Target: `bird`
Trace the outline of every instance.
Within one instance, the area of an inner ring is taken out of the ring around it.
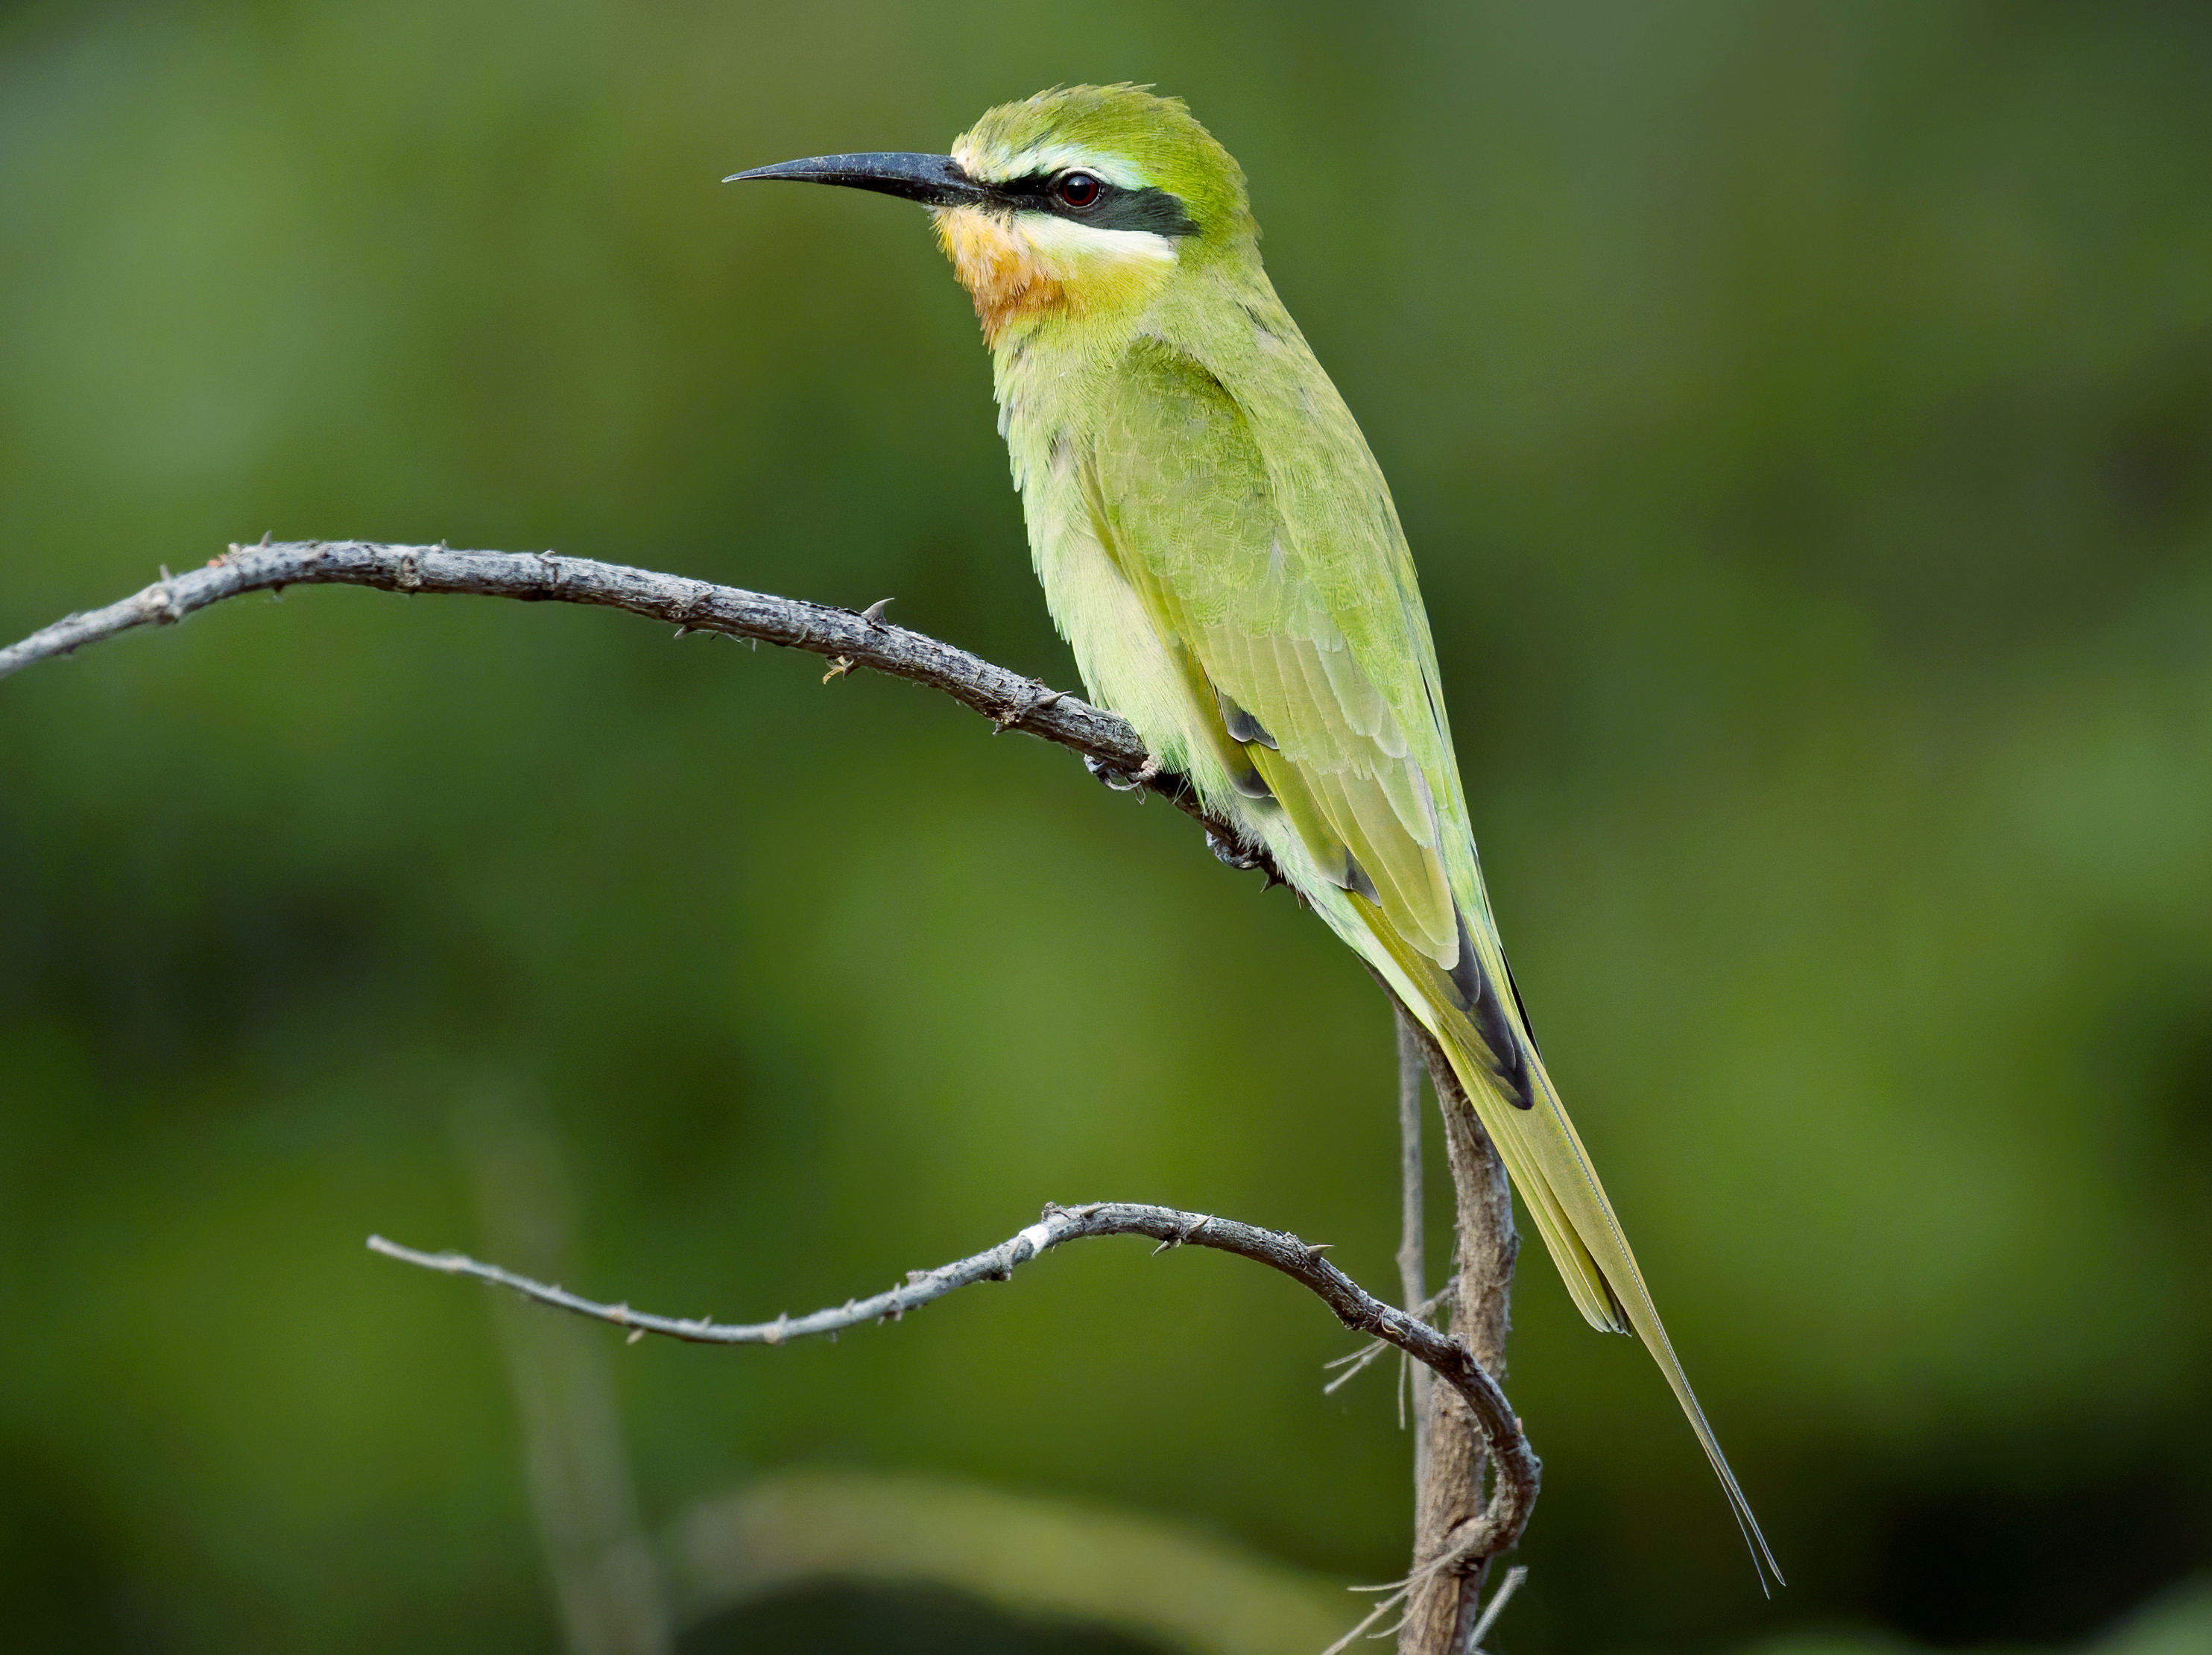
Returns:
[[[1263,265],[1243,168],[1179,100],[1127,84],[1061,86],[989,110],[943,155],[884,151],[814,156],[733,173],[725,182],[795,181],[872,191],[921,204],[979,318],[1036,575],[1091,697],[1133,725],[1150,754],[1146,770],[1181,776],[1389,986],[1440,1046],[1497,1148],[1577,1307],[1596,1329],[1636,1335],[1656,1360],[1716,1473],[1758,1566],[1781,1573],[1675,1353],[1621,1225],[1546,1068],[1507,963],[1487,896],[1449,727],[1431,627],[1391,490],[1354,417],[1279,298]]]

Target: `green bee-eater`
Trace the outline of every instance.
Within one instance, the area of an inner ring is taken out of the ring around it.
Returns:
[[[1762,1561],[1773,1561],[1677,1360],[1623,1231],[1531,1038],[1486,896],[1416,574],[1388,486],[1354,419],[1276,294],[1263,268],[1240,167],[1178,100],[1120,86],[1059,88],[991,110],[944,155],[873,152],[798,160],[732,175],[857,186],[922,202],[981,318],[1037,574],[1091,697],[1132,723],[1160,768],[1186,776],[1212,811],[1238,825],[1341,938],[1385,977],[1448,1053],[1577,1305],[1596,1328],[1638,1334],[1665,1373]]]

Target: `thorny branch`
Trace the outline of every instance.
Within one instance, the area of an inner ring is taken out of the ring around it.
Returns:
[[[857,611],[557,553],[514,553],[354,541],[233,545],[203,568],[170,575],[106,608],[70,616],[0,651],[0,677],[141,626],[176,624],[193,611],[225,599],[295,585],[353,584],[403,593],[471,594],[617,607],[694,631],[809,651],[829,659],[833,678],[863,667],[934,688],[992,721],[996,731],[1016,727],[1075,751],[1109,786],[1162,794],[1202,824],[1222,860],[1279,877],[1261,850],[1245,843],[1234,825],[1208,812],[1179,776],[1161,770],[1133,727],[1118,716],[930,636],[883,620],[887,599]]]
[[[1397,1103],[1401,1137],[1401,1233],[1396,1259],[1401,1278],[1401,1302],[1410,1308],[1426,1302],[1425,1244],[1425,1207],[1422,1136],[1422,1084],[1425,1074],[1425,1055],[1414,1035],[1413,1020],[1403,1006],[1396,1006],[1395,1024],[1399,1086]],[[1428,1375],[1401,1362],[1402,1382],[1399,1389],[1401,1429],[1407,1397],[1411,1395],[1414,1440],[1416,1508],[1428,1478],[1430,1390]]]
[[[993,721],[994,733],[1014,727],[1077,751],[1094,774],[1120,790],[1159,793],[1200,824],[1221,861],[1282,879],[1265,852],[1206,810],[1181,777],[1163,771],[1132,727],[1116,715],[929,636],[884,621],[888,599],[856,611],[579,557],[351,541],[275,543],[266,536],[258,546],[232,546],[204,567],[171,575],[105,609],[70,616],[0,651],[0,677],[144,625],[167,625],[223,599],[294,585],[351,584],[399,593],[471,594],[615,607],[695,631],[809,651],[830,660],[824,681],[864,667],[935,688]],[[424,1267],[507,1286],[532,1299],[630,1329],[706,1343],[775,1343],[891,1318],[977,1280],[999,1279],[1062,1240],[1130,1233],[1237,1252],[1287,1274],[1323,1299],[1347,1326],[1371,1332],[1379,1342],[1350,1359],[1355,1372],[1386,1345],[1400,1349],[1446,1381],[1467,1404],[1495,1466],[1496,1487],[1486,1505],[1477,1485],[1460,1491],[1461,1516],[1424,1544],[1425,1559],[1351,1635],[1356,1637],[1441,1575],[1457,1577],[1462,1622],[1471,1620],[1482,1561],[1514,1545],[1529,1515],[1541,1469],[1479,1350],[1497,1364],[1514,1244],[1509,1226],[1480,1240],[1500,1256],[1481,1258],[1483,1281],[1455,1279],[1470,1346],[1421,1320],[1438,1301],[1427,1300],[1413,1315],[1377,1300],[1294,1236],[1165,1208],[1112,1203],[1069,1209],[1048,1207],[1044,1218],[999,1247],[935,1271],[914,1273],[906,1285],[837,1310],[746,1327],[656,1317],[590,1301],[456,1255],[425,1255],[373,1237],[375,1250]],[[1451,1124],[1449,1069],[1400,1007],[1401,1031],[1423,1046]],[[1459,1652],[1473,1648],[1522,1575],[1516,1569],[1478,1624],[1449,1637]],[[1409,1245],[1401,1255],[1404,1293],[1414,1296],[1419,1263]],[[1401,1077],[1411,1072],[1410,1051],[1401,1051]],[[1462,1210],[1462,1232],[1476,1215]]]
[[[652,1333],[697,1343],[777,1345],[891,1320],[978,1281],[1010,1280],[1015,1269],[1067,1241],[1107,1236],[1139,1235],[1158,1242],[1157,1252],[1187,1244],[1234,1253],[1285,1274],[1319,1297],[1346,1326],[1395,1347],[1437,1373],[1464,1398],[1483,1430],[1500,1472],[1497,1493],[1485,1512],[1454,1537],[1453,1561],[1500,1552],[1516,1542],[1537,1495],[1541,1468],[1501,1389],[1461,1342],[1369,1293],[1325,1256],[1325,1249],[1291,1235],[1218,1217],[1144,1204],[1107,1202],[1069,1208],[1048,1203],[1039,1220],[994,1248],[932,1270],[909,1272],[907,1282],[838,1307],[755,1323],[727,1323],[651,1314],[595,1300],[455,1253],[424,1253],[374,1236],[368,1241],[373,1250],[419,1267],[507,1287],[528,1299],[628,1329],[633,1341]]]

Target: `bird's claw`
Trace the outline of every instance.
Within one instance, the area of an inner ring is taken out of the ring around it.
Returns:
[[[1148,755],[1141,767],[1134,771],[1126,770],[1086,754],[1083,758],[1086,768],[1093,776],[1114,791],[1140,793],[1163,772],[1163,767],[1158,758]]]
[[[1262,853],[1243,848],[1232,842],[1224,840],[1208,831],[1206,837],[1207,847],[1221,862],[1232,869],[1248,871],[1267,866],[1267,860]]]

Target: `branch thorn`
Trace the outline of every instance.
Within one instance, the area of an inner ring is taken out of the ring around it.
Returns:
[[[993,718],[994,735],[999,734],[1019,723],[1031,714],[1050,707],[1065,698],[1066,691],[1048,690],[1039,680],[1032,679],[1040,692],[1024,703]]]
[[[1210,1215],[1200,1215],[1176,1233],[1160,1242],[1152,1250],[1152,1256],[1156,1256],[1164,1252],[1183,1245],[1201,1231],[1211,1222]]]

